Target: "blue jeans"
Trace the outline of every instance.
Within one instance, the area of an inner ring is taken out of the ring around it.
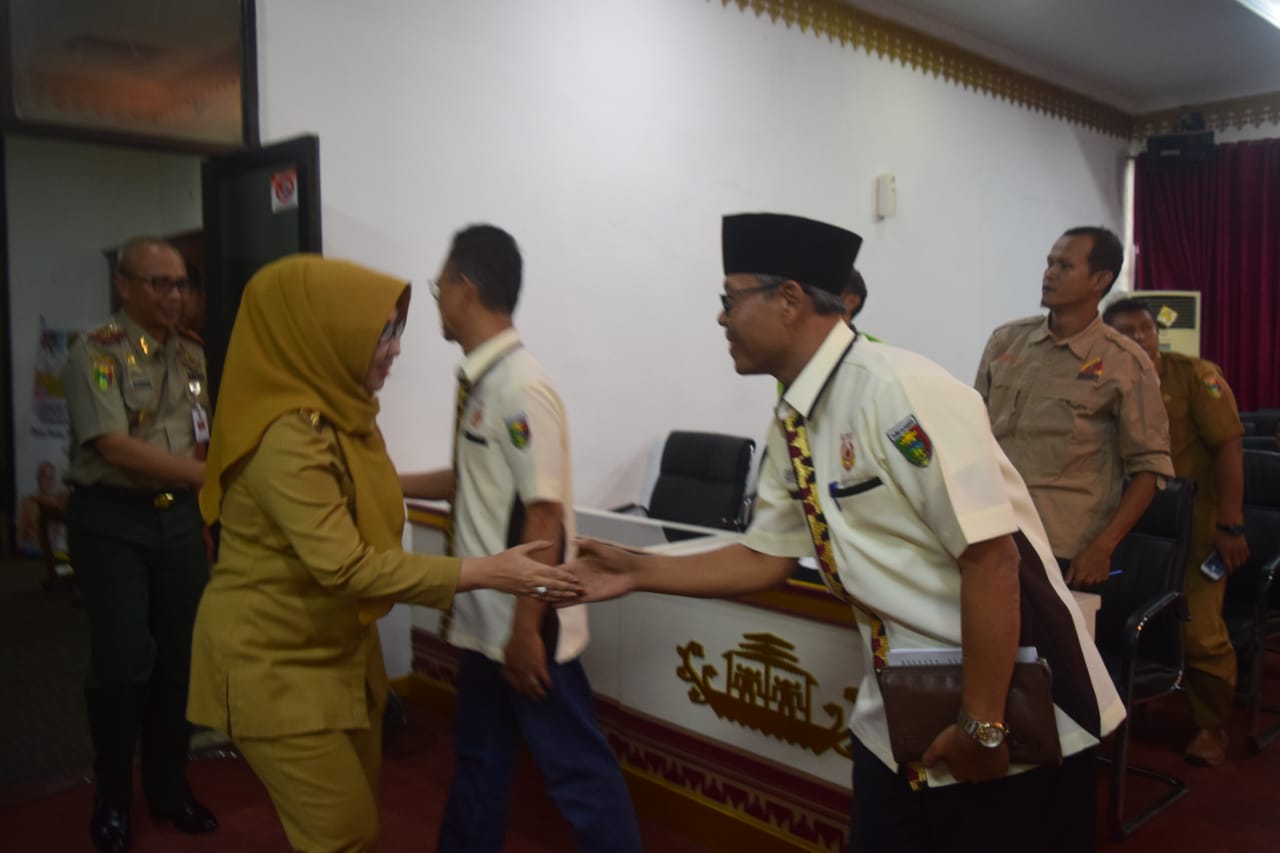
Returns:
[[[501,676],[501,665],[478,653],[464,650],[461,654],[455,722],[455,770],[438,840],[439,853],[500,853],[504,845],[513,772],[520,739],[525,742],[545,782],[548,793],[574,831],[577,850],[625,853],[643,850],[631,799],[615,757],[594,720],[592,691],[579,661],[562,664],[547,662],[552,686],[543,700],[535,700],[513,691]]]

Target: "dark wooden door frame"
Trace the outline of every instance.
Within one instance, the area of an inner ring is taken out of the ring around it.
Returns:
[[[242,146],[231,146],[121,132],[65,126],[40,122],[23,122],[16,116],[12,84],[11,16],[9,0],[0,0],[0,131],[5,135],[25,135],[51,139],[167,152],[216,156],[242,151],[250,152],[260,146],[256,10],[256,0],[241,0],[241,76]],[[5,150],[0,144],[0,327],[5,333],[0,352],[0,442],[0,556],[12,555],[14,546],[13,523],[16,498],[14,483],[16,444],[13,428],[15,407],[11,374],[13,364],[12,337],[9,333],[11,316]],[[318,213],[314,224],[319,233]]]

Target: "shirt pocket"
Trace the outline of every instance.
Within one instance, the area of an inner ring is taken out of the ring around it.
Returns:
[[[160,390],[152,378],[144,374],[131,375],[127,372],[121,384],[123,400],[128,411],[132,414],[154,415],[158,406],[159,394]]]
[[[878,501],[885,497],[887,487],[882,477],[876,474],[855,478],[847,482],[831,481],[822,490],[823,496],[833,507],[835,512],[851,523],[856,523],[860,519],[866,521],[872,517],[872,509]]]

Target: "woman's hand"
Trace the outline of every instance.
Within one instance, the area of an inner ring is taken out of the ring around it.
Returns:
[[[459,591],[482,588],[490,588],[514,594],[532,597],[549,602],[573,602],[580,599],[583,585],[573,574],[561,567],[551,566],[534,560],[529,554],[549,547],[553,544],[542,539],[515,547],[489,557],[465,558],[462,562]]]
[[[602,601],[620,597],[634,590],[636,586],[637,559],[634,553],[612,545],[589,539],[579,539],[577,543],[578,555],[575,559],[563,565],[582,582],[584,594],[579,600],[583,602]]]

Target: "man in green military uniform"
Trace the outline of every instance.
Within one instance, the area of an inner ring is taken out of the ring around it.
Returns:
[[[1247,561],[1250,552],[1243,534],[1243,429],[1234,397],[1219,368],[1211,362],[1159,349],[1157,321],[1145,304],[1132,299],[1111,303],[1104,313],[1104,322],[1136,341],[1150,357],[1160,377],[1161,393],[1168,413],[1172,462],[1177,476],[1192,479],[1198,484],[1185,586],[1190,618],[1184,629],[1187,669],[1185,681],[1192,716],[1199,730],[1185,751],[1188,762],[1202,766],[1218,766],[1225,761],[1228,738],[1224,727],[1233,701],[1238,662],[1222,617],[1224,580],[1208,578],[1199,567],[1216,550],[1229,573]]]
[[[131,845],[130,808],[134,746],[140,742],[142,784],[153,815],[190,834],[208,833],[218,826],[213,815],[193,798],[184,778],[190,728],[185,719],[192,631],[197,606],[209,573],[203,527],[195,496],[204,475],[203,453],[210,422],[205,360],[200,340],[178,326],[188,281],[184,261],[175,248],[155,238],[133,238],[122,247],[114,282],[123,309],[107,324],[74,345],[63,374],[71,421],[69,480],[72,492],[67,511],[69,544],[89,619],[91,651],[86,693],[90,732],[95,751],[96,794],[89,835],[98,850],[121,852]]]

